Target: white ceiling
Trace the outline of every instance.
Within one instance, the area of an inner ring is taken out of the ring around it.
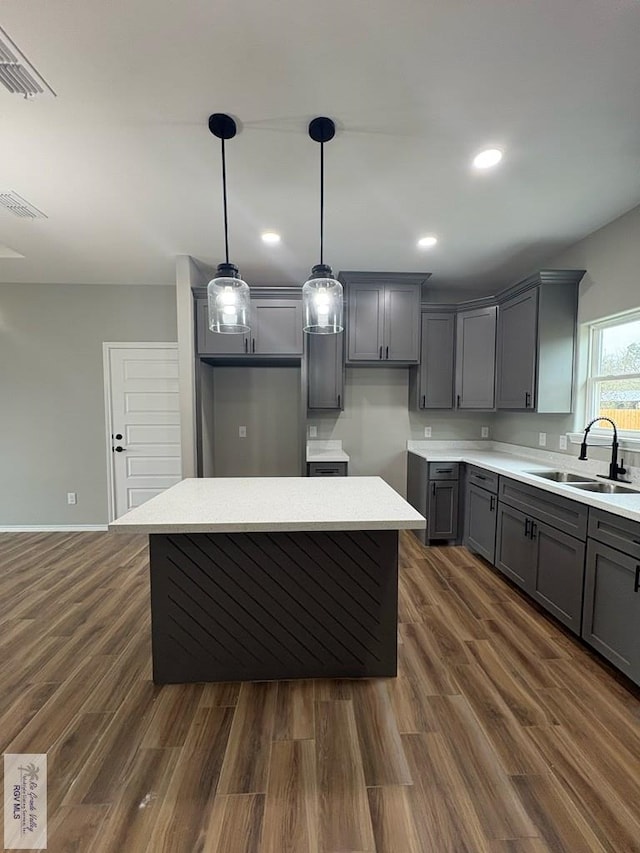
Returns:
[[[173,283],[176,254],[188,253],[213,264],[223,259],[219,142],[207,131],[208,114],[225,110],[242,122],[241,134],[228,144],[231,256],[249,283],[300,283],[318,258],[319,146],[307,137],[308,119],[323,114],[335,118],[339,134],[326,148],[326,258],[335,269],[431,271],[433,286],[490,291],[516,281],[562,249],[640,202],[640,2],[636,0],[193,0],[174,2],[152,0],[2,0],[0,23],[57,92],[59,97],[26,101],[0,87],[0,190],[14,190],[48,215],[48,219],[25,221],[0,208],[0,242],[25,258],[0,258],[0,282]],[[489,144],[505,147],[504,163],[491,173],[471,173],[470,156]],[[265,227],[278,230],[284,239],[276,249],[264,246],[258,236]],[[441,239],[434,251],[417,250],[416,239],[429,232]]]

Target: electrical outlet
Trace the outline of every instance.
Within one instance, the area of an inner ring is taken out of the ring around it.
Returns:
[[[562,450],[567,450],[567,435],[563,435],[559,437],[559,449]]]
[[[317,438],[317,427],[315,426],[310,426],[309,429],[309,437],[312,438]]]
[[[427,425],[424,429],[424,437],[427,438],[431,438],[432,436],[432,427]]]
[[[77,501],[77,494],[74,492],[71,492],[67,493],[67,504],[70,505],[76,505]]]
[[[246,438],[247,434],[247,430],[246,426],[239,426],[239,437],[242,438]]]
[[[545,432],[540,432],[539,435],[539,446],[544,447],[546,446],[546,439],[547,437]]]
[[[488,438],[489,436],[489,427],[484,425],[481,429],[481,437],[484,438]]]

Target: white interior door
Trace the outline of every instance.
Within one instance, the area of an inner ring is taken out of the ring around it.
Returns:
[[[181,479],[181,455],[177,347],[169,345],[107,345],[108,357],[108,386],[107,391],[110,444],[111,482],[111,512],[116,518],[161,492]]]

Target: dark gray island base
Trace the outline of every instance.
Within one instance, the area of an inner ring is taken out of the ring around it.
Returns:
[[[292,532],[207,533],[151,533],[150,550],[153,680],[157,683],[275,680],[279,679],[395,677],[397,670],[397,588],[398,530],[347,530]]]

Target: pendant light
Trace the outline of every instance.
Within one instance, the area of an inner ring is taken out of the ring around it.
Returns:
[[[335,124],[331,119],[324,117],[317,117],[310,122],[308,130],[310,138],[320,144],[320,263],[313,267],[309,278],[302,287],[304,320],[304,331],[313,334],[335,334],[343,331],[343,287],[334,277],[330,266],[324,264],[323,250],[324,236],[324,143],[330,141],[335,136]]]
[[[228,114],[216,113],[209,117],[208,125],[211,133],[221,141],[222,174],[225,246],[225,263],[218,264],[216,277],[209,282],[207,287],[208,303],[208,324],[211,331],[224,334],[244,334],[250,331],[249,319],[250,315],[250,291],[248,285],[242,280],[237,266],[229,262],[227,201],[225,145],[225,141],[234,137],[237,131],[236,122]]]

